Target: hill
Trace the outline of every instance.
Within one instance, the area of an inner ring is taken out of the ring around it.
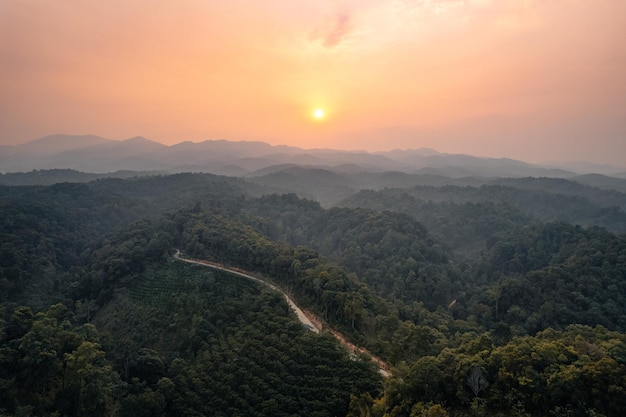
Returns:
[[[0,148],[0,161],[3,173],[50,169],[71,169],[94,173],[102,173],[120,171],[165,171],[172,173],[191,171],[231,175],[243,175],[275,165],[288,164],[304,165],[327,169],[333,169],[348,165],[358,166],[361,171],[370,172],[393,171],[408,173],[424,173],[453,177],[511,177],[544,176],[564,178],[595,172],[579,166],[572,170],[540,166],[505,158],[487,158],[468,155],[446,154],[430,150],[396,150],[385,152],[346,151],[327,149],[304,149],[287,146],[274,146],[263,142],[243,141],[209,140],[197,143],[186,141],[169,146],[141,137],[137,137],[121,141],[115,141],[91,135],[78,136],[57,134],[40,138],[24,144]],[[598,167],[603,175],[621,172],[624,167]]]

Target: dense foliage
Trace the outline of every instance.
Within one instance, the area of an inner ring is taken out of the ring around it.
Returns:
[[[470,338],[456,349],[445,349],[435,356],[425,356],[402,370],[402,380],[396,385],[392,385],[386,394],[386,406],[394,416],[418,415],[429,404],[441,404],[448,409],[465,409],[477,415],[496,412],[509,416],[547,415],[568,416],[609,415],[620,416],[626,408],[626,337],[623,333],[610,332],[602,327],[593,328],[577,325],[560,332],[549,329],[541,332],[534,337],[528,336],[516,338],[504,345],[495,346],[493,340],[487,335]]]
[[[92,183],[0,188],[0,415],[241,416],[257,415],[372,416],[622,416],[626,408],[626,307],[626,238],[601,228],[540,220],[567,220],[576,207],[564,211],[563,219],[552,205],[559,182],[551,182],[549,191],[534,189],[547,181],[524,181],[516,198],[510,182],[482,188],[429,187],[361,193],[349,200],[350,208],[326,208],[292,194],[259,196],[265,191],[241,180],[205,175],[180,174],[176,176],[97,180]],[[392,377],[383,384],[367,358],[349,356],[330,334],[314,335],[299,324],[281,295],[245,279],[176,261],[172,256],[178,248],[186,255],[244,269],[278,285],[330,326],[394,366]],[[562,202],[572,202],[589,189],[565,188]],[[528,193],[551,195],[528,209]],[[619,202],[620,195],[596,192],[606,202]],[[539,212],[549,206],[552,214],[543,219]],[[621,209],[615,209],[615,221],[620,221]]]
[[[466,232],[476,232],[484,236],[485,231],[494,232],[496,228],[488,223],[494,219],[499,224],[525,224],[531,219],[542,222],[562,221],[587,227],[592,226],[600,226],[618,233],[626,233],[626,196],[622,193],[585,187],[564,180],[562,189],[556,187],[551,179],[521,180],[505,180],[501,185],[463,186],[420,186],[404,189],[387,189],[379,191],[362,191],[343,200],[340,204],[350,207],[366,207],[404,212],[413,216],[440,237],[444,238],[451,232],[454,239],[467,239]],[[462,219],[471,229],[463,232],[463,225],[458,223],[460,231],[455,230],[454,223]],[[486,226],[486,231],[478,222]]]
[[[124,416],[190,415],[249,416],[332,415],[339,410],[347,411],[350,394],[377,395],[380,386],[369,362],[351,360],[332,338],[318,336],[301,327],[291,318],[284,300],[255,286],[185,266],[169,265],[159,269],[155,275],[142,276],[132,285],[128,294],[118,296],[95,321],[100,331],[91,324],[75,325],[76,318],[61,305],[52,306],[47,312],[35,314],[26,307],[19,308],[5,318],[1,340],[2,364],[0,402],[8,412],[50,415],[54,410],[69,416],[118,414]]]

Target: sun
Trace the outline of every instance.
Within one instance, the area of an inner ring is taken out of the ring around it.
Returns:
[[[326,114],[325,110],[321,108],[318,108],[313,111],[313,117],[317,120],[323,120]]]

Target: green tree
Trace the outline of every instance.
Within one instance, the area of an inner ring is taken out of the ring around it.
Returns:
[[[75,410],[77,415],[108,416],[114,412],[116,405],[114,393],[120,384],[119,377],[105,359],[105,354],[97,343],[85,341],[73,352],[65,354],[67,373],[66,381],[69,389],[77,394]]]

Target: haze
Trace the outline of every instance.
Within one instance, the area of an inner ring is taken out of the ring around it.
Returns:
[[[445,152],[521,159],[531,162],[578,160],[624,165],[626,152],[626,5],[623,0],[477,0],[241,1],[187,0],[176,2],[133,0],[94,1],[90,0],[44,1],[3,0],[0,4],[0,144],[17,144],[52,133],[93,134],[119,139],[142,135],[169,144],[210,139],[251,140],[309,148],[331,148],[376,150],[429,147]],[[315,109],[324,109],[324,121],[313,119]]]

